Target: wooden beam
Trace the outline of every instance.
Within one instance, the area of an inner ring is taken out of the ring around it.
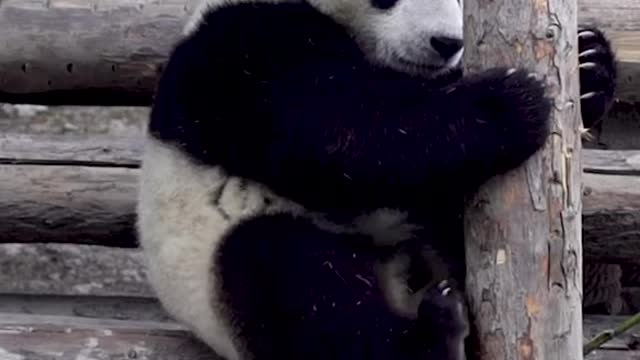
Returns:
[[[144,142],[140,136],[122,138],[109,136],[55,136],[6,134],[0,136],[0,221],[0,243],[60,242],[94,244],[121,247],[136,247],[135,224],[135,205],[138,171]],[[585,257],[602,261],[635,262],[640,256],[640,184],[640,151],[584,150],[583,233]]]
[[[137,186],[137,169],[75,166],[18,165],[2,165],[0,169],[0,238],[2,242],[59,242],[97,244],[107,244],[111,246],[129,247],[136,246],[134,215]]]
[[[640,358],[640,352],[637,347],[637,340],[640,335],[640,327],[636,327],[631,329],[626,333],[604,344],[602,348],[589,356],[585,357],[585,360],[628,360]],[[623,316],[614,316],[588,315],[583,318],[584,340],[590,339],[603,331],[614,328],[629,317]]]
[[[13,314],[0,314],[0,355],[1,359],[58,360],[91,359],[96,360],[123,359],[175,360],[220,359],[204,345],[196,340],[182,327],[174,323],[143,321],[127,321],[73,317]]]
[[[190,9],[188,0],[140,0],[134,1],[112,0],[5,0],[0,3],[0,40],[3,50],[0,54],[0,101],[75,104],[120,104],[124,105],[149,104],[160,72],[168,54],[180,36],[182,25]]]
[[[584,184],[583,199],[584,203],[583,218],[583,243],[585,259],[616,263],[636,263],[640,255],[640,177],[630,176],[591,174],[584,174],[583,179]]]
[[[0,355],[1,359],[58,360],[91,359],[100,360],[117,359],[178,360],[219,359],[207,347],[198,341],[182,326],[172,322],[116,320],[70,316],[35,315],[8,313],[0,313]],[[635,337],[640,335],[637,330],[632,330],[629,334],[613,341],[585,359],[588,360],[627,360],[638,359],[640,352],[630,349]],[[584,333],[591,335],[612,327],[625,319],[622,317],[586,316],[584,324]]]
[[[134,321],[153,321],[164,322],[173,321],[156,298],[148,298],[113,296],[63,296],[46,294],[38,295],[0,294],[0,313],[27,314],[34,314],[56,316],[76,316],[88,318],[103,318]],[[96,273],[95,280],[100,281]],[[33,249],[35,245],[27,245]]]
[[[143,140],[142,136],[121,137],[98,135],[87,136],[79,135],[74,136],[13,134],[0,135],[0,164],[27,165],[55,165],[101,167],[134,168],[139,167],[143,149]]]
[[[181,30],[196,0],[2,0],[0,4],[0,75],[0,102],[81,105],[150,105],[159,75],[170,51],[181,36]],[[620,68],[620,98],[625,101],[638,101],[640,85],[640,2],[633,0],[580,0],[580,20],[600,25],[612,38],[622,61]]]
[[[589,149],[583,151],[583,171],[588,173],[614,175],[640,176],[640,150],[605,150]]]
[[[155,294],[147,281],[144,257],[140,250],[72,244],[11,244],[0,244],[0,294],[76,296],[98,296],[140,298],[154,298]]]
[[[578,0],[578,15],[579,21],[584,23],[599,24],[609,31],[640,31],[640,4],[635,0],[614,0],[610,1],[592,0]],[[640,49],[635,50],[640,51]]]

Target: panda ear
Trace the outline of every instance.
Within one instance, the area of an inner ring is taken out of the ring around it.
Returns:
[[[389,9],[395,5],[398,1],[399,0],[370,0],[373,7],[383,10],[385,10]]]

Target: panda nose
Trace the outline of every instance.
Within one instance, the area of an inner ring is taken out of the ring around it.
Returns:
[[[458,38],[454,38],[442,36],[438,36],[436,37],[431,37],[430,41],[432,48],[438,52],[443,59],[447,60],[457,53],[463,46],[463,40]]]

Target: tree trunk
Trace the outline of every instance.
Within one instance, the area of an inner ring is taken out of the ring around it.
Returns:
[[[465,66],[467,71],[477,71],[497,66],[525,67],[546,77],[550,97],[556,101],[552,118],[552,133],[544,149],[530,159],[522,166],[485,184],[471,202],[467,211],[465,225],[467,260],[467,287],[470,309],[474,322],[474,336],[480,360],[549,359],[582,359],[582,310],[581,184],[579,88],[577,66],[577,5],[575,0],[467,0],[464,5],[465,41]]]

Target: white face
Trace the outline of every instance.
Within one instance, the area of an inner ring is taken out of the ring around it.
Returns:
[[[274,3],[306,1],[317,9],[340,22],[354,34],[361,47],[373,62],[404,72],[426,75],[440,73],[457,66],[462,58],[463,21],[462,16],[461,0],[198,0],[197,5],[185,28],[184,34],[192,32],[198,24],[204,11],[221,5],[248,2],[265,2]]]
[[[378,64],[385,65],[400,71],[425,75],[443,72],[458,65],[462,57],[463,21],[460,0],[307,0],[316,8],[341,22],[353,32],[365,52]]]

